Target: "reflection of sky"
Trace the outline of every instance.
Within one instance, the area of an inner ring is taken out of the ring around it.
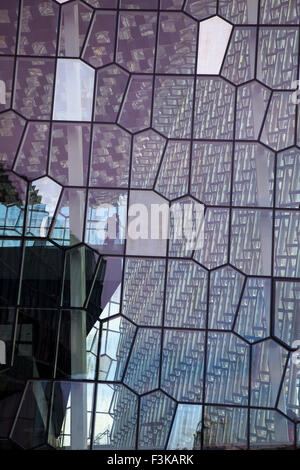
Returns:
[[[54,107],[53,116],[53,120],[80,121],[91,121],[92,115],[92,106],[94,82],[94,77],[95,73],[93,69],[81,61],[74,59],[58,59],[57,64],[57,71],[55,89]]]
[[[201,420],[202,412],[202,406],[198,405],[187,405],[179,404],[176,413],[176,415],[172,430],[168,447],[168,449],[193,449],[194,441],[194,435],[197,429]]]
[[[12,206],[7,206],[0,203],[0,224],[2,228],[0,231],[0,235],[6,235],[6,236],[22,234],[23,223],[24,215],[22,209],[16,205]],[[3,230],[4,226],[6,228]]]
[[[21,242],[17,240],[0,240],[0,247],[19,247],[21,246]]]

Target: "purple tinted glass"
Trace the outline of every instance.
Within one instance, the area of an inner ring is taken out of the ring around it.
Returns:
[[[89,158],[90,138],[90,124],[53,123],[52,128],[50,151],[50,157],[49,168],[50,174],[55,180],[64,185],[86,185],[87,181],[87,175]]]
[[[31,180],[45,175],[47,171],[47,159],[49,143],[50,123],[46,122],[43,123],[39,122],[29,122],[22,142],[14,168],[17,173]]]
[[[133,12],[123,12],[120,11],[116,61],[130,72],[140,72],[144,73],[153,71],[156,35],[157,14],[150,12]]]
[[[195,69],[197,36],[197,22],[182,13],[169,12],[171,13],[161,13],[160,17],[158,42],[157,59],[156,71],[159,73],[182,74],[193,74]]]
[[[94,67],[100,67],[113,62],[114,56],[114,46],[116,30],[116,22],[117,16],[115,12],[105,11],[96,13],[89,35],[83,54],[83,59]]]
[[[108,187],[127,187],[128,183],[131,140],[130,136],[127,132],[115,125],[106,125],[94,124],[92,156],[90,182],[91,186]]]
[[[15,89],[14,109],[28,119],[47,120],[51,118],[53,86],[55,65],[55,59],[39,59],[19,58],[17,61],[17,73]]]
[[[54,56],[56,52],[56,46],[58,26],[59,6],[54,2],[50,0],[24,0],[20,28],[20,38],[18,50],[18,53],[24,55],[49,56]]]
[[[118,116],[123,98],[129,78],[129,74],[115,65],[110,65],[98,71],[97,76],[95,111],[95,121],[110,122],[115,122]]]
[[[140,76],[133,76],[130,80],[129,86],[125,98],[118,123],[123,126],[128,130],[133,133],[144,129],[150,126],[151,107],[152,97],[152,89],[153,81],[152,77]]]

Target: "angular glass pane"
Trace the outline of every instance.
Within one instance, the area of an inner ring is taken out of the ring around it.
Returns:
[[[87,247],[82,245],[74,247],[66,251],[65,256],[64,279],[63,304],[66,307],[83,307],[90,293],[90,289],[98,288],[102,289],[102,283],[100,283],[98,279],[93,279],[97,272],[97,263],[99,258],[98,254]],[[102,265],[102,260],[101,258],[100,268]]]
[[[300,11],[300,5],[298,1],[288,0],[284,0],[280,2],[274,2],[274,0],[261,0],[260,5],[260,22],[264,24],[277,24],[281,25],[286,24],[298,24],[298,22]]]
[[[108,11],[99,11],[95,14],[83,53],[82,58],[92,66],[95,67],[100,67],[113,62],[114,56],[114,46],[116,30],[117,18],[116,12]],[[109,1],[110,5],[111,1]]]
[[[56,310],[24,309],[20,309],[18,314],[15,350],[14,365],[19,371],[19,378],[27,379],[28,377],[37,378],[52,378],[54,374],[59,318],[59,312]]]
[[[24,220],[25,203],[26,203],[27,186],[26,182],[11,172],[7,172],[0,170],[0,234],[7,236],[17,236],[22,235]]]
[[[219,14],[225,18],[236,24],[252,24],[257,22],[258,6],[258,0],[230,0],[232,1],[224,0],[219,0]]]
[[[284,151],[278,155],[277,162],[277,171],[276,202],[276,206],[280,207],[299,208],[300,204],[300,191],[299,187],[300,173],[300,153],[299,149],[294,148],[289,150]]]
[[[135,75],[130,78],[129,86],[127,90],[118,122],[121,125],[131,132],[137,132],[147,128],[150,126],[151,109],[152,99],[152,92],[153,80],[151,76],[149,77],[142,75]]]
[[[101,8],[105,9],[110,8],[117,8],[118,0],[86,0],[86,3],[90,5],[95,8]],[[58,0],[60,1],[62,0]]]
[[[115,190],[101,190],[95,189],[89,191],[85,238],[85,242],[95,249],[100,249],[101,253],[110,254],[118,253],[122,254],[124,250],[125,234],[127,207],[127,192]]]
[[[61,287],[63,268],[63,251],[50,243],[42,240],[35,241],[27,241],[25,245],[25,252],[22,284],[21,301],[21,305],[31,307],[56,307],[60,305]]]
[[[155,186],[155,190],[168,199],[174,199],[184,195],[188,192],[189,172],[190,150],[190,142],[174,141],[169,141],[167,145],[159,171]]]
[[[50,234],[50,238],[60,245],[71,246],[82,242],[83,238],[83,228],[85,216],[85,205],[86,193],[85,189],[69,188],[71,189],[64,189],[53,223],[53,226]]]
[[[216,14],[217,4],[217,0],[186,0],[184,10],[195,18],[199,20],[202,20],[215,14]]]
[[[58,59],[56,72],[55,91],[53,117],[54,120],[76,121],[90,121],[92,116],[93,94],[95,74],[94,70],[83,62],[75,59]]]
[[[163,344],[161,374],[161,389],[169,394],[175,399],[181,401],[198,402],[202,400],[203,375],[204,359],[204,354],[205,332],[201,331],[175,330],[165,330]]]
[[[247,278],[245,287],[241,301],[235,326],[235,331],[249,341],[253,342],[269,336],[270,332],[270,319],[271,283],[270,279],[255,278]]]
[[[278,151],[290,146],[294,144],[295,124],[295,113],[296,107],[293,101],[293,92],[273,92],[261,136],[261,142]]]
[[[181,10],[182,7],[184,3],[184,0],[160,0],[160,8],[166,10]]]
[[[243,405],[247,405],[248,401],[249,363],[249,347],[245,342],[230,333],[225,333],[208,332],[207,357],[206,386],[206,401],[210,403]]]
[[[98,379],[102,381],[120,381],[122,380],[129,354],[134,338],[136,327],[124,318],[118,317],[103,323],[102,322],[101,335],[101,345],[99,361]]]
[[[158,4],[158,0],[121,0],[120,3],[120,7],[126,9],[157,9]]]
[[[197,82],[195,106],[194,138],[199,139],[221,139],[230,140],[233,138],[234,118],[234,113],[235,91],[234,87],[220,78],[198,78]],[[203,113],[203,109],[207,109],[207,113]]]
[[[189,138],[191,133],[192,108],[193,92],[193,87],[194,79],[185,77],[164,77],[156,76],[155,86],[153,112],[153,128],[167,137],[178,138]]]
[[[228,240],[229,218],[229,211],[225,209],[207,208],[205,213],[204,224],[204,242],[202,248],[195,250],[194,259],[209,269],[225,264],[227,262],[228,252]]]
[[[118,285],[120,286],[116,288],[114,292],[112,289],[112,293],[111,297],[107,302],[103,310],[101,315],[101,319],[104,319],[117,314],[120,313],[120,306],[121,288],[121,284]],[[108,280],[104,285],[104,289],[105,291],[105,287],[109,282]]]
[[[294,440],[293,434],[294,426],[292,422],[276,411],[269,410],[250,409],[250,449],[269,448],[274,448],[278,449],[294,445],[293,444]]]
[[[234,209],[232,213],[231,238],[231,253],[230,255],[231,263],[246,274],[255,275],[265,275],[267,276],[271,274],[271,244],[270,242],[272,234],[272,215],[271,211],[263,210],[240,210]]]
[[[171,203],[170,208],[169,238],[168,247],[168,255],[174,257],[184,257],[191,258],[194,250],[200,249],[203,245],[203,238],[204,234],[203,230],[204,216],[204,205],[198,202],[189,196],[188,195]]]
[[[203,448],[212,450],[217,449],[236,450],[241,449],[245,449],[247,445],[247,432],[248,410],[245,408],[240,408],[236,407],[232,408],[228,407],[205,407],[204,418],[204,427]]]
[[[212,272],[210,278],[209,320],[208,324],[210,329],[231,330],[242,291],[244,280],[244,276],[230,267],[226,267],[220,268]]]
[[[101,314],[101,320],[120,313],[121,282],[123,273],[123,259],[116,257],[104,257],[106,258],[101,258],[101,260],[93,287],[89,296],[87,306],[88,311],[96,315],[96,313]]]
[[[115,65],[111,65],[97,71],[96,101],[95,102],[95,121],[108,122],[115,122],[118,116],[125,91],[127,86],[129,75],[127,72]]]
[[[55,68],[55,59],[45,58],[37,59],[25,58],[17,58],[16,81],[13,108],[20,113],[27,119],[46,120],[51,118],[52,102],[53,87]]]
[[[139,429],[139,450],[164,449],[175,410],[175,402],[160,391],[146,395],[141,398]]]
[[[163,137],[151,129],[135,135],[133,139],[133,153],[132,160],[131,183],[131,187],[135,188],[152,189],[155,181],[155,179],[164,150],[166,141]]]
[[[207,272],[193,261],[175,260],[169,260],[168,267],[168,272],[166,294],[166,300],[164,318],[164,326],[169,327],[194,328],[205,328],[206,322],[207,295],[206,291],[207,287]]]
[[[0,240],[0,296],[1,306],[12,306],[18,304],[18,297],[20,278],[20,265],[22,257],[22,253],[21,240],[6,239],[4,240]]]
[[[88,450],[91,444],[92,418],[92,410],[94,398],[94,384],[89,383],[71,382],[56,382],[54,386],[53,407],[50,422],[50,438],[56,443],[53,445],[56,449],[69,450]]]
[[[187,74],[193,74],[195,69],[196,57],[197,31],[197,23],[182,13],[169,12],[160,14],[158,39],[156,73]]]
[[[163,305],[164,284],[165,274],[165,261],[157,259],[146,259],[130,258],[126,260],[125,269],[124,285],[123,296],[122,313],[136,324],[146,326],[160,326],[162,321]]]
[[[284,379],[282,384],[280,397],[278,405],[278,409],[280,410],[292,420],[294,421],[298,421],[300,417],[300,392],[299,369],[300,362],[299,359],[300,355],[299,350],[291,354],[285,373]],[[289,434],[292,439],[293,435],[292,429]]]
[[[251,140],[258,139],[263,121],[272,92],[256,81],[251,82],[239,87],[237,91],[236,124],[235,122],[236,132],[237,139]]]
[[[176,414],[167,448],[171,450],[199,450],[201,445],[202,416],[202,406],[196,405],[179,404],[176,410]]]
[[[131,139],[130,135],[125,131],[116,125],[100,124],[94,124],[92,155],[90,181],[91,186],[108,187],[126,187],[128,186]]]
[[[50,0],[39,0],[34,2],[31,0],[24,0],[22,3],[22,10],[20,28],[20,38],[18,46],[18,53],[22,55],[51,56],[55,57],[58,25],[59,8],[56,3]]]
[[[98,384],[97,389],[97,401],[95,421],[93,450],[109,450],[113,449],[120,450],[127,450],[135,448],[136,440],[136,433],[138,406],[137,397],[126,388],[121,385],[112,385]]]
[[[61,191],[61,186],[56,183],[48,177],[44,177],[31,183],[29,196],[26,235],[29,236],[33,236],[46,237],[48,233],[51,221],[57,207]]]
[[[1,23],[0,48],[0,54],[15,54],[15,49],[17,30],[19,4],[19,0],[2,0],[0,8]]]
[[[0,54],[0,111],[8,110],[11,106],[12,87],[13,83],[14,65],[14,57],[3,57],[2,58]]]
[[[22,140],[22,142],[14,167],[14,171],[30,180],[38,178],[45,175],[47,172],[47,162],[49,141],[50,123],[29,122]]]
[[[25,120],[23,119],[12,111],[8,111],[0,115],[0,160],[1,168],[10,169],[12,168],[17,150],[23,133],[25,124]]]
[[[217,16],[211,18],[200,23],[199,31],[198,48],[197,74],[218,75],[220,71],[226,51],[228,42],[230,38],[232,27],[229,23]]]
[[[281,340],[288,345],[293,348],[298,346],[297,341],[300,341],[300,282],[282,281],[277,281],[275,284],[275,309],[274,324],[275,322],[274,334]]]
[[[85,311],[73,309],[69,311],[65,310],[61,311],[60,328],[57,361],[56,377],[62,379],[66,379],[70,378],[78,380],[85,379],[95,380],[96,376],[96,357],[98,353],[98,328],[99,330],[98,318]]]
[[[76,1],[63,6],[61,13],[61,23],[60,34],[59,55],[67,57],[78,57],[86,35],[92,15],[92,10],[78,1]]]
[[[259,34],[258,47],[257,78],[270,87],[277,89],[289,89],[293,87],[292,83],[297,79],[298,44],[299,34],[297,28],[259,28]]]
[[[154,390],[158,387],[160,361],[161,339],[161,330],[148,328],[139,328],[135,340],[124,379],[124,383],[139,394],[142,394]]]
[[[119,19],[118,38],[117,45],[116,62],[126,68],[129,72],[142,73],[152,73],[154,66],[154,58],[157,22],[157,17],[156,13],[144,12],[120,12]]]
[[[8,368],[12,364],[14,341],[15,326],[16,316],[16,308],[5,308],[1,307],[0,310],[0,372]],[[2,404],[0,398],[0,407],[2,411]],[[0,305],[3,305],[2,300]],[[0,428],[1,429],[1,423]],[[1,436],[1,430],[0,434]]]
[[[131,190],[130,193],[128,215],[128,224],[126,250],[126,255],[143,256],[166,256],[169,220],[169,207],[168,202],[154,191]]]
[[[232,34],[228,50],[222,68],[221,75],[233,83],[238,85],[254,78],[255,67],[256,37],[256,27],[235,27]]]
[[[236,143],[235,147],[234,160],[233,188],[232,201],[233,205],[242,206],[255,206],[268,207],[272,206],[273,202],[274,170],[274,154],[261,145],[254,143]]]
[[[274,265],[274,275],[280,277],[300,277],[300,267],[299,246],[298,242],[299,238],[300,224],[300,213],[296,212],[280,211],[276,211],[275,218],[275,242]]]
[[[230,203],[231,168],[232,152],[232,143],[208,142],[193,142],[193,148],[191,178],[191,195],[204,203],[211,205],[226,205]]]
[[[11,439],[24,449],[31,449],[47,442],[47,435],[48,415],[50,407],[50,403],[52,386],[51,382],[43,381],[28,382],[28,383],[24,392],[21,407],[19,410],[12,432]]]
[[[277,343],[272,340],[266,340],[252,346],[252,359],[251,382],[251,406],[271,407],[275,407],[276,402],[280,388],[283,373],[287,358],[287,351]]]
[[[59,183],[66,186],[71,185],[78,186],[82,186],[86,185],[89,158],[90,138],[90,125],[86,124],[58,123],[52,123],[52,130],[50,148],[50,153],[49,174]]]

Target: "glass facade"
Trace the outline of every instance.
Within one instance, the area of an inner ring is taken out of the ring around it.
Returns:
[[[143,450],[299,448],[300,410],[300,114],[299,110],[300,0],[0,0],[0,449]],[[188,205],[193,213],[200,204],[204,211],[200,244],[193,246],[178,236],[178,220],[170,217],[164,225],[149,219],[152,238],[137,236],[136,208],[146,209],[141,223],[148,225],[149,210],[156,206],[173,214]]]

